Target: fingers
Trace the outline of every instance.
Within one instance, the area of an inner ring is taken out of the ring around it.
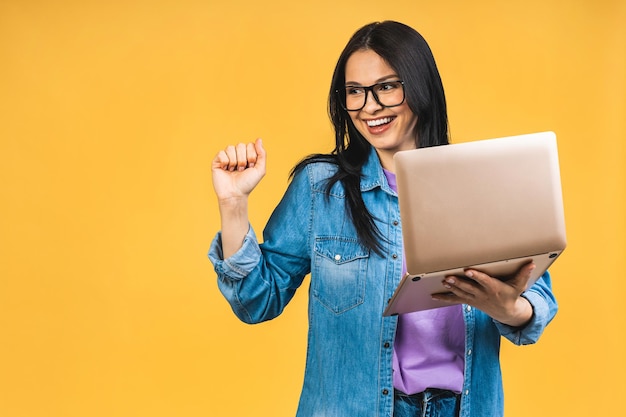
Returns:
[[[464,276],[446,276],[442,282],[443,286],[453,295],[455,300],[463,300],[463,302],[470,302],[484,296],[489,293],[494,291],[498,291],[496,287],[499,285],[503,285],[501,281],[482,272],[470,269],[465,271]]]
[[[256,152],[256,163],[255,165],[259,168],[263,170],[265,170],[266,157],[266,152],[264,148],[262,142],[262,138],[261,140],[260,138],[256,140],[254,144],[254,148]]]
[[[521,295],[529,284],[532,272],[536,267],[534,263],[529,262],[518,269],[513,278],[504,281],[479,271],[471,269],[466,270],[463,276],[447,276],[443,279],[442,283],[447,293],[432,294],[433,299],[451,303],[463,303],[471,305],[479,309],[498,321],[513,326],[519,326],[527,323],[532,315],[532,307]]]
[[[503,281],[477,270],[470,269],[466,270],[464,276],[449,276],[444,279],[442,283],[446,289],[458,296],[467,299],[472,299],[478,294],[485,291],[492,291],[499,292],[498,287],[505,285],[508,287],[514,288],[518,295],[525,291],[532,273],[536,266],[533,262],[529,262],[521,267],[512,279]]]
[[[470,279],[465,279],[461,277],[455,276],[449,276],[444,279],[442,285],[448,290],[457,297],[460,297],[464,299],[474,299],[477,292],[477,288],[475,283]]]
[[[432,300],[447,302],[451,304],[456,304],[465,302],[462,298],[452,292],[447,292],[449,293],[435,293],[431,295]]]
[[[265,166],[265,151],[259,138],[255,143],[240,143],[236,145],[228,145],[225,149],[218,152],[213,162],[214,167],[229,171],[242,171],[248,168],[252,168],[262,163],[263,170]]]
[[[536,265],[531,261],[523,266],[518,273],[518,275],[530,277],[530,276],[532,273],[532,272],[536,267]]]
[[[236,157],[235,166],[238,171],[243,171],[247,166],[248,161],[247,158],[247,147],[244,143],[240,143],[235,146],[236,152]]]
[[[536,266],[533,262],[529,262],[521,267],[513,279],[508,282],[511,285],[521,290],[521,293],[527,289],[532,273]]]
[[[257,159],[257,153],[255,147],[253,143],[248,143],[246,146],[246,151],[245,155],[246,157],[245,164],[243,168],[244,170],[246,166],[251,168],[254,167]]]

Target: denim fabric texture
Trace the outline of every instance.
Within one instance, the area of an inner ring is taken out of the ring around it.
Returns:
[[[310,164],[296,174],[264,229],[263,244],[259,245],[254,231],[251,227],[241,249],[227,260],[223,259],[219,232],[212,242],[209,255],[218,277],[218,287],[238,317],[246,323],[257,323],[272,319],[280,314],[309,274],[308,342],[305,375],[296,417],[392,417],[394,407],[394,389],[392,379],[392,357],[397,318],[381,316],[385,306],[400,281],[402,265],[402,238],[397,194],[389,188],[376,153],[373,149],[362,171],[361,190],[365,204],[376,220],[376,225],[387,238],[382,257],[360,244],[355,228],[346,213],[345,194],[342,184],[334,184],[329,196],[325,194],[325,184],[336,168],[328,163]],[[550,276],[546,272],[524,295],[533,306],[534,314],[529,324],[521,330],[496,322],[485,314],[469,306],[463,306],[466,338],[464,380],[460,410],[460,417],[495,417],[503,415],[503,393],[499,355],[501,335],[517,345],[535,343],[557,311],[557,305],[551,290]]]
[[[440,390],[427,390],[422,393],[411,395],[407,395],[400,392],[396,391],[394,405],[394,412],[393,417],[458,417],[460,403],[459,398],[461,396],[450,391]]]

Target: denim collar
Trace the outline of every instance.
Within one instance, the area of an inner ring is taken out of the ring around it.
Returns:
[[[396,195],[396,192],[392,190],[389,186],[377,153],[374,147],[370,146],[369,155],[367,160],[361,170],[360,188],[362,192],[369,191],[379,187],[388,194]]]

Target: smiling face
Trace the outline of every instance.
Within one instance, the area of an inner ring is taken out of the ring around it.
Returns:
[[[395,107],[384,107],[376,101],[371,92],[368,92],[366,104],[361,110],[348,112],[355,127],[376,150],[384,168],[393,172],[393,155],[398,151],[416,148],[415,128],[417,123],[417,117],[410,109],[406,101]],[[380,55],[370,49],[355,51],[347,60],[345,70],[345,87],[368,86],[383,82],[401,80],[395,72]]]

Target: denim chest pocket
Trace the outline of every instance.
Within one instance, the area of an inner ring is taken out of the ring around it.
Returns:
[[[360,244],[356,238],[333,237],[316,237],[314,249],[315,255],[311,286],[313,296],[328,309],[337,314],[342,313],[355,307],[364,302],[367,265],[370,250]]]

